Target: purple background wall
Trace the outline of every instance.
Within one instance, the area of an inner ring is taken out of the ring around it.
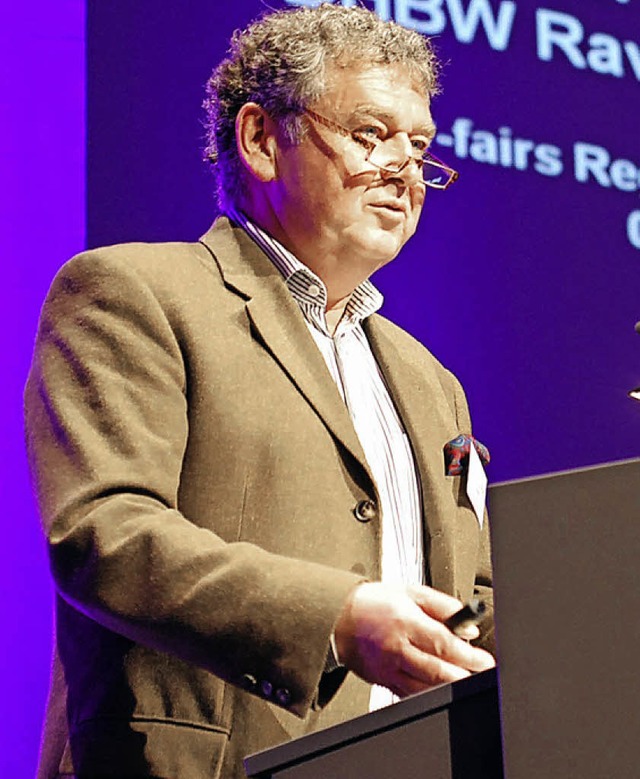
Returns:
[[[640,408],[625,393],[640,382],[640,341],[632,326],[640,316],[640,150],[637,130],[640,111],[640,14],[637,1],[501,0],[379,0],[365,4],[436,36],[445,67],[442,94],[433,105],[440,132],[434,151],[460,170],[461,180],[446,193],[429,193],[421,228],[401,257],[375,277],[386,296],[385,313],[410,330],[460,376],[468,391],[478,436],[492,448],[492,481],[639,455]],[[129,240],[193,239],[203,232],[214,216],[209,177],[200,160],[202,86],[213,64],[222,56],[230,33],[265,8],[259,0],[166,2],[115,0],[87,3],[87,124],[85,128],[84,3],[76,0],[51,5],[40,0],[21,10],[14,6],[0,30],[0,154],[3,184],[0,231],[5,249],[2,311],[8,368],[2,387],[2,496],[7,518],[0,576],[5,615],[0,663],[6,705],[0,727],[8,748],[1,750],[0,774],[30,777],[35,761],[50,653],[50,587],[22,452],[20,402],[39,305],[52,276],[64,259],[83,247]],[[523,166],[490,162],[492,139],[529,139],[545,165],[530,152]],[[629,161],[577,180],[576,159],[588,149]],[[471,22],[476,11],[489,30]],[[302,4],[302,0],[281,1],[272,7]]]
[[[28,478],[22,443],[21,399],[40,304],[54,272],[68,256],[82,249],[85,239],[85,192],[84,171],[85,149],[85,5],[83,0],[67,0],[57,3],[36,0],[32,2],[3,4],[0,30],[0,239],[2,247],[2,294],[3,372],[0,387],[2,472],[0,486],[3,511],[3,538],[0,547],[0,594],[2,609],[0,668],[3,704],[0,710],[0,776],[29,777],[34,774],[42,713],[47,689],[51,647],[51,588]]]
[[[532,153],[524,170],[475,161],[469,152],[436,142],[435,151],[462,171],[460,181],[446,193],[430,192],[420,230],[398,260],[375,277],[387,296],[385,312],[416,335],[462,378],[470,396],[477,434],[493,450],[492,479],[503,479],[637,455],[640,410],[625,394],[639,382],[640,341],[632,329],[640,314],[638,301],[640,252],[627,238],[627,215],[640,207],[640,150],[637,140],[640,98],[640,28],[638,2],[553,0],[540,11],[537,0],[428,0],[377,0],[366,5],[437,36],[437,45],[446,63],[442,93],[433,106],[441,132],[450,135],[456,117],[471,119],[474,127],[498,137],[505,126],[511,136],[554,147],[563,169],[552,176],[536,172]],[[213,217],[209,178],[200,158],[202,85],[223,50],[230,29],[251,19],[262,4],[191,2],[188,14],[181,3],[128,2],[115,0],[89,5],[89,64],[88,243],[92,245],[136,239],[192,238],[203,233]],[[626,157],[636,174],[628,192],[575,178],[573,152],[576,142],[598,146],[613,159]],[[600,39],[588,40],[593,33],[606,33],[606,56],[587,53]],[[551,35],[564,44],[552,46],[550,62],[542,59]],[[289,0],[272,6],[312,5],[314,0]],[[630,41],[631,56],[622,50],[624,41]],[[513,450],[514,437],[524,444]],[[596,72],[592,66],[618,74]]]

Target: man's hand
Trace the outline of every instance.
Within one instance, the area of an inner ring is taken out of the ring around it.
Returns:
[[[463,605],[457,599],[426,586],[398,587],[377,583],[363,583],[352,590],[335,627],[336,646],[340,662],[367,681],[385,686],[401,697],[468,676],[470,672],[486,670],[496,665],[493,657],[485,651],[474,647],[454,635],[442,623]],[[478,630],[474,627],[468,632],[468,638],[477,638]]]

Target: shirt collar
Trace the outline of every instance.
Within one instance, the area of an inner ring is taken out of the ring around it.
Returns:
[[[326,331],[325,311],[327,302],[327,289],[321,278],[299,260],[278,241],[253,222],[239,209],[229,208],[225,214],[244,230],[266,254],[281,274],[290,292],[306,317],[322,330]],[[356,287],[345,309],[344,320],[354,326],[359,324],[367,317],[379,310],[383,302],[383,297],[379,290],[367,279]]]

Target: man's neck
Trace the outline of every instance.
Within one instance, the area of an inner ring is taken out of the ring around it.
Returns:
[[[328,330],[331,336],[335,335],[338,326],[344,314],[347,305],[351,296],[349,295],[337,301],[332,305],[328,304],[325,313],[325,317]]]
[[[253,207],[248,203],[236,206],[255,224],[278,241],[302,263],[317,275],[323,282],[327,291],[327,310],[337,307],[342,313],[353,291],[370,276],[370,269],[358,268],[351,263],[343,262],[337,257],[319,246],[315,247],[313,252],[309,257],[282,228],[277,219],[269,218],[270,214]]]

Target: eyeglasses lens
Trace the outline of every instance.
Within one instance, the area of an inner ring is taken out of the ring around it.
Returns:
[[[445,187],[449,182],[451,178],[451,174],[442,168],[427,161],[425,161],[422,170],[422,174],[425,181],[428,185],[441,188]]]

